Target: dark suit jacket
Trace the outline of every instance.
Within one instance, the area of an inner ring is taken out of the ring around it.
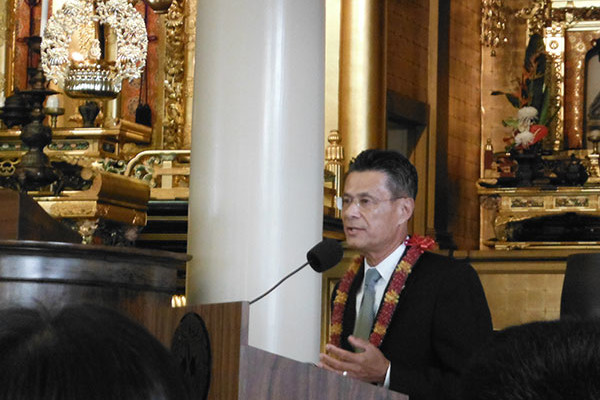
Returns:
[[[421,256],[408,277],[386,335],[380,347],[383,353],[391,362],[390,389],[407,394],[411,400],[459,399],[459,381],[461,373],[472,353],[488,339],[492,332],[491,316],[479,278],[473,268],[450,258],[426,252]],[[343,319],[341,340],[342,348],[353,350],[346,339],[353,332],[356,316],[356,294],[362,282],[363,270],[362,266],[350,290]]]

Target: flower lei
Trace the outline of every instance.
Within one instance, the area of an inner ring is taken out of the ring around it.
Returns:
[[[374,327],[369,338],[369,342],[379,348],[385,336],[392,317],[398,303],[400,294],[404,287],[407,278],[416,262],[425,251],[432,248],[435,244],[434,240],[428,237],[422,237],[414,235],[404,242],[409,247],[406,253],[398,263],[391,277],[391,281],[385,294],[383,303],[379,309]],[[342,322],[349,291],[357,273],[363,263],[364,257],[360,256],[355,258],[352,264],[344,275],[336,292],[334,300],[334,304],[330,328],[330,338],[329,342],[339,348],[341,343]]]

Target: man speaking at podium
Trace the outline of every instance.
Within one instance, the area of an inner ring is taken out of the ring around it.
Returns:
[[[330,339],[325,354],[320,354],[320,365],[324,368],[355,379],[378,384],[408,395],[411,400],[440,399],[459,399],[459,381],[463,369],[474,350],[486,341],[492,331],[490,313],[479,278],[472,267],[452,259],[424,251],[434,243],[429,238],[408,237],[407,226],[413,213],[417,188],[417,174],[413,165],[398,152],[379,150],[366,150],[359,154],[350,166],[345,183],[342,206],[342,217],[347,244],[361,254],[348,269],[334,292]]]

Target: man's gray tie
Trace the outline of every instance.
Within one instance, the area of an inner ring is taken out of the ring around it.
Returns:
[[[375,315],[374,311],[375,291],[375,283],[382,277],[376,269],[370,266],[366,273],[364,287],[363,296],[356,322],[353,335],[360,338],[367,340],[370,333]]]

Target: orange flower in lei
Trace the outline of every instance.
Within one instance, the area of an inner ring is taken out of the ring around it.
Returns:
[[[383,303],[379,309],[374,327],[369,338],[369,342],[378,348],[381,345],[399,300],[400,294],[404,287],[406,280],[414,265],[423,253],[425,251],[434,247],[435,241],[428,237],[422,237],[413,235],[405,242],[408,247],[408,249],[397,265],[392,275],[390,283],[383,299]],[[335,297],[330,329],[330,343],[338,347],[341,345],[342,322],[349,291],[353,281],[364,260],[364,257],[357,257],[344,275],[338,287]]]

